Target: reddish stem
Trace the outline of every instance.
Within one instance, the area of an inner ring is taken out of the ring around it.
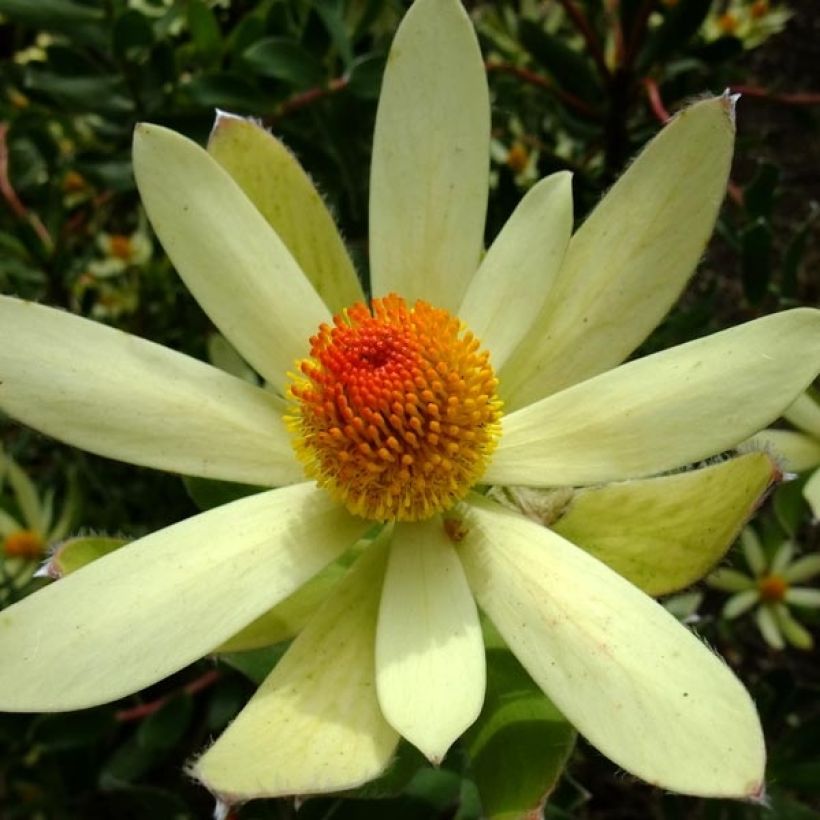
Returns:
[[[663,102],[658,84],[653,78],[647,77],[642,78],[642,84],[644,88],[650,108],[653,114],[661,124],[666,124],[671,117]]]
[[[787,105],[820,105],[820,92],[805,92],[783,93],[773,92],[761,87],[740,85],[729,88],[732,93],[738,93],[750,97],[760,98]]]
[[[570,93],[558,87],[549,79],[526,68],[500,61],[490,60],[485,63],[486,71],[504,73],[514,76],[527,83],[548,91],[553,94],[566,104],[588,117],[595,119],[599,118],[598,113],[581,99]]]
[[[267,119],[270,126],[280,119],[313,104],[319,100],[325,98],[345,89],[349,83],[349,77],[344,76],[332,79],[325,85],[312,88],[294,95],[281,103],[272,116]]]
[[[9,123],[0,123],[0,193],[14,214],[20,219],[29,223],[44,245],[50,250],[53,246],[53,241],[47,229],[38,216],[27,209],[14,189],[9,176],[8,159],[8,145],[7,138],[9,127]]]
[[[127,722],[142,719],[158,711],[177,693],[171,693],[146,703],[118,711],[115,715],[115,719],[119,722]],[[180,691],[189,695],[193,695],[209,687],[218,681],[222,673],[217,669],[212,669],[182,687]]]
[[[574,0],[558,0],[565,12],[584,39],[590,54],[596,64],[602,78],[608,80],[610,73],[605,61],[603,50],[597,35],[593,29],[584,13],[575,5]]]

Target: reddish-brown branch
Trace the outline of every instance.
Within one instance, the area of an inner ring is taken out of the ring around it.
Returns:
[[[127,722],[141,719],[155,713],[165,705],[174,695],[168,694],[149,702],[118,711],[115,715],[116,720],[120,722]],[[221,676],[221,672],[217,669],[212,669],[182,687],[180,691],[189,695],[193,695],[213,685]]]
[[[651,112],[661,124],[666,124],[671,117],[663,102],[657,82],[653,78],[645,77],[641,80]]]
[[[53,246],[53,241],[47,229],[38,216],[27,209],[14,189],[10,179],[8,164],[9,157],[8,152],[8,142],[7,138],[9,127],[8,123],[0,123],[0,193],[13,213],[20,219],[29,223],[44,245],[51,250]]]
[[[820,92],[805,92],[783,93],[773,92],[763,87],[739,85],[730,87],[730,92],[740,94],[744,96],[765,99],[777,103],[788,105],[820,105]]]
[[[620,67],[626,66],[626,52],[627,48],[620,13],[620,0],[607,0],[606,9],[613,31],[613,37],[615,45],[616,64]]]
[[[325,85],[315,87],[294,95],[282,102],[271,116],[267,118],[267,124],[271,125],[283,117],[310,106],[322,99],[344,90],[349,85],[349,78],[344,76],[332,79]]]
[[[608,79],[611,74],[606,64],[602,47],[597,35],[584,14],[575,4],[574,0],[558,0],[565,12],[586,42],[588,50],[596,65],[602,78]]]
[[[624,68],[629,68],[633,65],[642,46],[649,18],[655,6],[654,0],[645,0],[635,18],[626,43],[624,60],[623,64]]]
[[[550,92],[570,107],[590,118],[598,119],[600,114],[582,100],[574,95],[558,87],[549,79],[526,68],[502,61],[490,60],[485,63],[486,71],[491,72],[505,73],[516,77],[522,81]]]

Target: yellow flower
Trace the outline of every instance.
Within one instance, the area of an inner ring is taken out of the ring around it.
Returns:
[[[19,515],[19,519],[0,506],[0,568],[5,586],[11,585],[8,591],[23,589],[37,569],[38,562],[43,559],[49,546],[65,538],[73,522],[77,507],[77,486],[75,481],[69,480],[67,494],[58,515],[54,507],[54,495],[51,491],[41,495],[30,478],[14,459],[0,449],[0,490],[5,479],[8,483]],[[0,604],[6,600],[6,596],[0,593]]]
[[[812,471],[802,491],[815,519],[820,521],[820,403],[809,391],[800,397],[783,412],[783,417],[794,426],[797,430],[767,429],[752,437],[747,443],[751,448],[764,449],[778,456],[787,470],[798,472]]]
[[[820,609],[820,589],[800,585],[820,574],[820,554],[811,554],[794,559],[794,544],[785,540],[769,558],[765,552],[755,531],[750,526],[743,531],[741,539],[743,555],[750,571],[749,575],[733,568],[722,567],[706,577],[706,583],[714,588],[732,593],[723,607],[723,617],[733,619],[753,609],[756,623],[763,638],[773,649],[782,650],[786,643],[803,650],[813,649],[812,635],[793,616],[790,607]]]
[[[328,596],[240,716],[194,766],[195,775],[227,799],[336,791],[362,784],[386,768],[401,734],[436,762],[479,714],[485,690],[485,659],[476,601],[539,686],[588,740],[625,770],[662,787],[692,794],[741,797],[761,794],[765,747],[751,698],[723,662],[649,596],[563,536],[470,490],[469,483],[535,486],[587,485],[657,475],[727,449],[771,421],[816,376],[820,354],[820,311],[798,310],[772,316],[621,366],[677,298],[703,249],[723,196],[733,141],[732,100],[707,100],[684,112],[653,141],[571,240],[572,207],[569,175],[557,174],[533,186],[483,257],[490,135],[489,100],[481,55],[469,18],[456,0],[417,0],[398,30],[384,78],[374,137],[370,217],[371,307],[329,215],[293,156],[256,125],[230,116],[218,118],[208,152],[165,128],[143,124],[135,136],[135,174],[149,219],[176,268],[221,333],[269,384],[267,390],[159,346],[58,311],[5,298],[1,300],[0,408],[54,437],[101,454],[178,473],[278,487],[207,512],[134,542],[44,589],[2,614],[0,706],[18,710],[80,709],[139,690],[216,649],[316,575],[382,522],[380,533]],[[648,478],[635,489],[658,497],[658,479]],[[739,468],[746,484],[759,480],[744,470],[766,456],[750,457]],[[319,482],[305,481],[301,458]]]

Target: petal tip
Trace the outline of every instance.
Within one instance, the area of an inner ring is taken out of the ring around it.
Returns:
[[[722,104],[724,109],[728,115],[733,126],[736,122],[736,111],[737,103],[741,97],[741,93],[732,93],[728,87],[720,98]]]

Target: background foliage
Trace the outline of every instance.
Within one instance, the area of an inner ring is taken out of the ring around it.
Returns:
[[[134,122],[149,119],[205,141],[217,108],[260,118],[294,150],[330,202],[361,271],[366,269],[367,174],[376,100],[388,45],[406,4],[395,0],[0,0],[0,290],[71,310],[203,358],[208,356],[212,327],[170,268],[142,215],[130,168],[130,143]],[[493,100],[493,183],[486,239],[491,240],[530,183],[557,169],[573,170],[577,220],[581,220],[638,149],[687,98],[728,88],[742,90],[737,157],[719,227],[700,272],[674,312],[647,342],[644,351],[673,344],[788,306],[818,303],[818,93],[806,84],[816,70],[818,23],[812,0],[782,4],[760,0],[501,0],[467,3],[482,41]],[[227,724],[283,649],[200,662],[159,685],[116,704],[67,715],[0,715],[0,818],[177,818],[210,816],[211,798],[183,775],[183,764]],[[543,758],[545,732],[556,731],[548,715],[526,705],[527,675],[507,662],[495,667],[520,696],[514,716],[497,724],[507,735],[467,738],[436,771],[405,747],[387,776],[353,796],[305,801],[257,801],[237,810],[241,818],[478,818],[482,810],[474,779],[481,766],[492,768],[515,743],[525,752],[515,765],[533,775],[535,791],[549,792],[556,763]],[[820,810],[820,671],[812,653],[771,651],[748,620],[726,621],[719,616],[724,598],[710,590],[700,606],[701,627],[751,688],[762,710],[771,749],[771,816],[788,820],[817,817]],[[75,485],[82,500],[72,507],[74,530],[134,538],[220,500],[224,490],[88,456],[7,422],[0,427],[2,443],[40,487],[63,500]],[[548,818],[752,818],[761,808],[667,796],[621,776],[590,748],[579,745],[545,812]],[[805,552],[820,550],[820,535],[794,483],[781,486],[759,521],[764,548],[771,552],[788,536]],[[5,605],[45,581],[11,577],[5,569],[0,581]],[[0,506],[19,516],[20,500],[6,487]],[[507,795],[496,788],[500,817]],[[487,709],[505,706],[493,700],[492,678]]]

